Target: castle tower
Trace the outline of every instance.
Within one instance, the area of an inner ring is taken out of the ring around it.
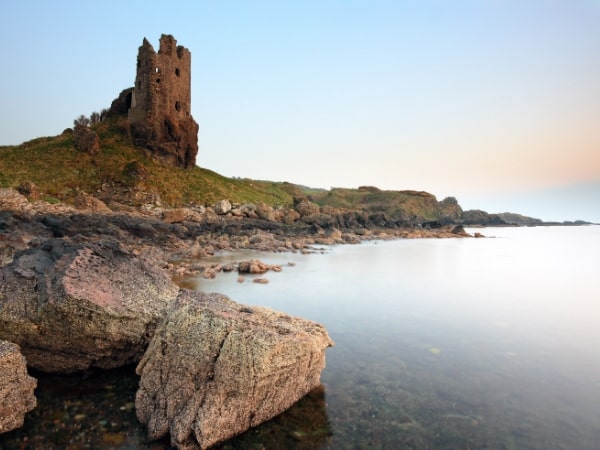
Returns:
[[[138,53],[136,78],[131,101],[131,106],[128,113],[132,138],[137,146],[149,150],[151,155],[170,165],[186,168],[193,167],[198,149],[197,140],[198,125],[191,115],[191,52],[182,46],[177,46],[173,36],[163,34],[160,39],[160,45],[158,54],[145,37]]]

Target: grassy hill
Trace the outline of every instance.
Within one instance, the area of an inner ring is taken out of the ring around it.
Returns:
[[[285,183],[224,177],[212,171],[198,167],[183,169],[164,166],[131,143],[127,131],[127,119],[121,116],[114,116],[90,126],[100,137],[100,152],[93,155],[77,150],[74,145],[72,130],[68,129],[58,136],[37,138],[17,146],[0,146],[0,187],[17,187],[33,183],[41,199],[51,202],[63,201],[68,202],[82,190],[105,200],[109,199],[136,206],[147,202],[149,198],[160,198],[161,205],[173,207],[192,204],[201,205],[211,205],[224,198],[239,203],[264,203],[274,206],[281,205],[292,206],[295,198],[307,198],[321,206],[365,211],[370,214],[384,213],[391,218],[400,217],[409,220],[416,218],[427,221],[433,221],[445,217],[459,217],[461,212],[460,207],[453,198],[439,202],[430,193],[411,191],[383,191],[373,187],[362,187],[358,189],[343,189],[321,190]]]
[[[407,218],[416,217],[430,221],[439,220],[442,212],[440,204],[432,194],[419,191],[393,191],[383,190],[370,186],[365,186],[354,189],[334,188],[328,191],[313,193],[309,195],[310,199],[321,206],[331,206],[336,208],[355,209],[361,209],[371,214],[384,213],[390,218],[401,217]]]
[[[101,151],[93,155],[78,151],[74,146],[72,133],[69,129],[57,136],[34,139],[17,146],[0,146],[0,187],[17,187],[26,182],[34,183],[45,199],[51,201],[55,200],[68,201],[80,190],[93,194],[109,186],[115,191],[143,192],[159,195],[163,204],[171,206],[193,204],[211,204],[225,198],[235,202],[246,203],[264,202],[273,205],[292,205],[292,197],[288,188],[280,183],[226,178],[212,171],[196,167],[188,170],[164,166],[131,144],[124,127],[124,118],[113,117],[91,126],[100,136]],[[129,196],[130,202],[135,203],[134,196]]]

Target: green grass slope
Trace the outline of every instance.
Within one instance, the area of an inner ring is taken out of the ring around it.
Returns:
[[[99,134],[101,151],[93,155],[75,149],[72,131],[68,130],[57,136],[34,139],[17,146],[0,146],[0,187],[17,187],[33,182],[41,198],[47,201],[70,201],[81,191],[96,195],[101,198],[137,206],[147,202],[149,198],[160,198],[161,205],[175,207],[193,204],[200,205],[212,205],[219,200],[228,199],[235,203],[264,203],[274,206],[292,206],[295,198],[307,198],[321,206],[365,211],[370,214],[384,212],[389,219],[432,221],[445,217],[459,217],[462,211],[454,199],[449,199],[439,202],[430,193],[414,191],[383,191],[374,187],[362,187],[358,189],[347,189],[337,188],[329,190],[313,189],[288,183],[224,177],[212,171],[198,167],[187,169],[169,167],[146,155],[144,151],[132,145],[127,132],[127,118],[122,116],[113,116],[90,127]]]
[[[399,191],[383,190],[370,186],[364,186],[357,189],[334,188],[329,191],[318,192],[308,195],[314,202],[322,206],[326,205],[338,208],[361,209],[371,214],[378,213],[384,213],[390,218],[402,218],[406,220],[413,218],[428,221],[435,221],[445,217],[460,218],[461,210],[454,199],[447,199],[442,202],[438,202],[435,196],[427,192],[407,190]]]
[[[178,206],[192,204],[211,204],[222,199],[243,203],[253,203],[264,202],[271,205],[292,205],[292,197],[281,183],[227,178],[209,170],[198,167],[183,169],[164,166],[131,144],[124,127],[123,118],[114,117],[91,126],[99,134],[101,150],[94,156],[79,151],[74,147],[72,133],[66,131],[59,136],[34,139],[17,146],[0,146],[0,187],[17,187],[26,182],[34,183],[44,199],[68,201],[80,190],[93,194],[108,185],[117,186],[123,191],[142,191],[159,195],[163,205]]]

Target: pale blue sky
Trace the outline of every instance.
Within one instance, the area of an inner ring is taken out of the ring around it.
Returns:
[[[590,0],[548,1],[419,1],[343,0],[178,2],[128,1],[24,1],[0,4],[0,100],[0,144],[16,144],[35,137],[59,134],[77,116],[106,108],[122,89],[134,85],[136,52],[145,36],[156,48],[161,33],[171,34],[192,52],[192,113],[200,126],[197,164],[226,175],[293,182],[318,187],[373,185],[386,189],[413,189],[430,191],[440,199],[453,194],[465,208],[480,208],[495,212],[509,210],[548,219],[586,219],[600,222],[600,2]]]

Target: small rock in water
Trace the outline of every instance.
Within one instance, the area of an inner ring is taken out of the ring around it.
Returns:
[[[271,267],[263,262],[258,260],[251,260],[247,261],[243,261],[239,263],[238,268],[238,272],[241,273],[260,274],[264,273],[270,269]]]
[[[204,278],[209,279],[213,279],[216,277],[217,273],[217,272],[215,269],[211,268],[206,268],[204,271],[203,276]]]
[[[262,284],[268,284],[269,282],[269,280],[265,278],[255,278],[253,281],[253,283]]]
[[[235,265],[232,263],[228,264],[226,264],[222,266],[222,271],[225,272],[230,272],[234,270],[235,270]]]

